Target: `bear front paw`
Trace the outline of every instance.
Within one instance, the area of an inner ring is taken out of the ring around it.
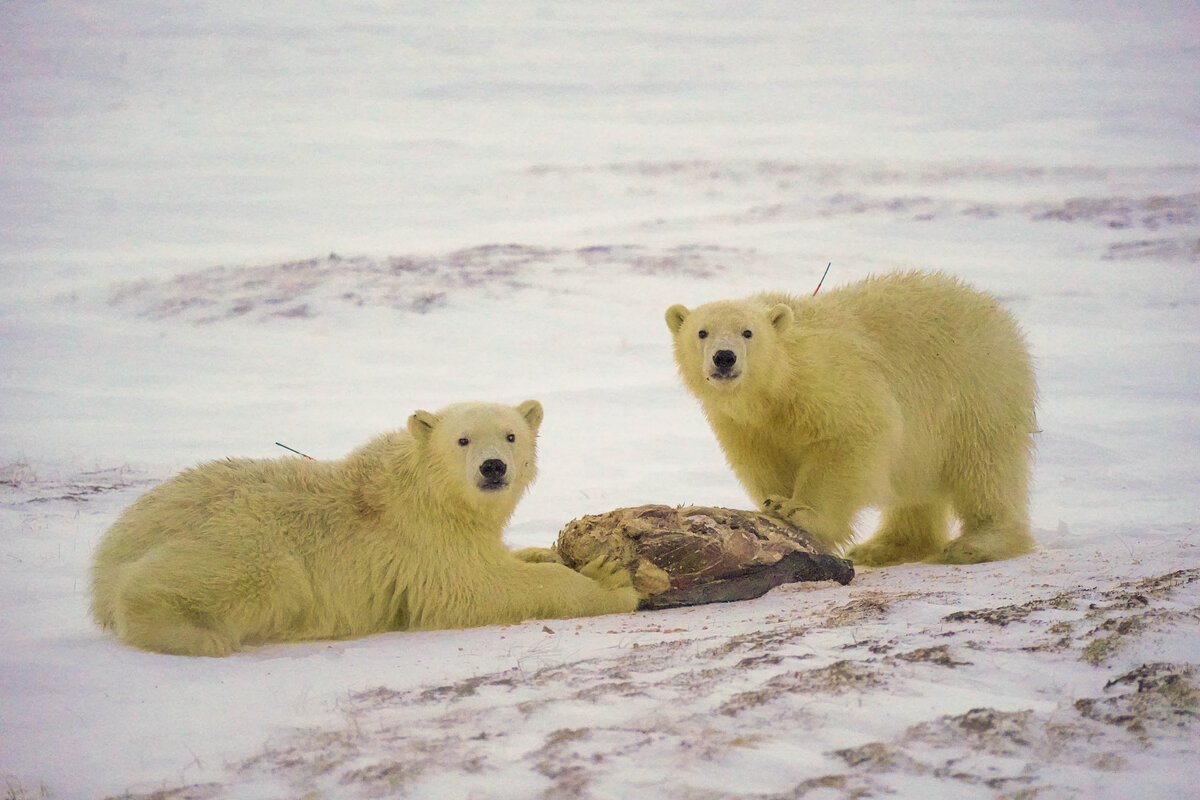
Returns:
[[[606,556],[599,556],[580,568],[579,572],[595,581],[605,588],[611,590],[616,590],[632,588],[632,578],[628,570],[618,561],[610,559]]]
[[[519,549],[513,552],[514,557],[521,561],[528,563],[556,563],[561,564],[563,562],[557,551],[551,548],[531,547]]]
[[[779,518],[803,529],[811,530],[816,516],[814,509],[807,505],[799,503],[792,499],[779,496],[769,496],[763,500],[760,506],[763,513]]]
[[[836,553],[853,537],[853,529],[847,524],[834,523],[810,506],[790,498],[779,496],[767,496],[759,506],[763,513],[780,519],[804,531],[822,542],[831,552]]]

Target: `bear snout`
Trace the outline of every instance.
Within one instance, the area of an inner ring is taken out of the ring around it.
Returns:
[[[507,484],[505,477],[507,470],[507,465],[503,460],[496,458],[489,458],[482,462],[479,468],[479,471],[484,480],[481,484],[481,488],[489,489],[501,488]]]
[[[723,349],[715,352],[712,357],[712,361],[714,368],[713,377],[732,377],[732,373],[734,368],[737,363],[737,355],[731,350]]]

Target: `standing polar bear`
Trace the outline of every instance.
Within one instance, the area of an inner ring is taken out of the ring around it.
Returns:
[[[557,563],[526,563],[505,547],[500,533],[536,472],[535,441],[544,410],[532,399],[515,407],[478,403],[455,404],[437,413],[418,411],[408,419],[408,430],[384,434],[339,461],[233,459],[208,463],[185,472],[147,493],[126,510],[99,543],[92,571],[93,614],[100,625],[134,647],[171,654],[224,656],[246,644],[359,636],[382,631],[468,627],[541,618],[583,616],[635,610],[638,598],[625,571],[601,560],[587,565],[580,574]]]
[[[852,540],[854,516],[866,505],[883,509],[881,530],[846,554],[858,564],[881,565],[920,560],[944,563],[972,563],[1010,558],[1029,552],[1033,546],[1028,517],[1029,465],[1035,428],[1035,380],[1028,351],[1014,319],[993,298],[941,273],[906,272],[876,277],[808,298],[765,292],[746,299],[708,303],[693,310],[675,304],[666,313],[678,366],[686,386],[697,396],[735,474],[764,511],[791,521],[838,550]],[[947,538],[950,511],[961,521],[961,536]]]

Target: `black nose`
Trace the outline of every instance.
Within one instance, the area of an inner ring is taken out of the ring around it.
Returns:
[[[505,462],[499,459],[486,459],[480,466],[479,470],[483,477],[489,480],[495,480],[503,477],[506,473],[507,468]]]
[[[735,353],[730,350],[719,350],[714,354],[712,359],[715,366],[721,371],[728,371],[733,367],[737,360]]]

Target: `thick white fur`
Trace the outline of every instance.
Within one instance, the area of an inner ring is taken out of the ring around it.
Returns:
[[[665,313],[682,379],[699,400],[734,472],[761,508],[807,529],[836,549],[850,543],[855,515],[866,505],[884,509],[883,525],[873,538],[848,551],[855,562],[877,565],[917,560],[960,563],[1005,559],[1032,549],[1028,515],[1029,466],[1035,429],[1035,379],[1027,349],[1014,319],[993,298],[941,273],[905,272],[872,278],[809,298],[767,292],[742,300],[712,302],[692,310],[676,305]],[[951,512],[961,520],[962,535],[949,542],[947,521]],[[735,366],[722,372],[716,361],[732,361]]]
[[[127,509],[99,543],[92,570],[93,614],[98,623],[128,644],[151,651],[222,657],[249,643],[351,637],[384,631],[463,627],[634,610],[638,600],[625,571],[598,561],[579,574],[559,564],[523,562],[504,546],[500,533],[536,472],[535,439],[544,412],[536,400],[514,407],[477,403],[457,404],[435,414],[418,410],[409,420],[408,430],[385,434],[338,461],[232,459],[208,463],[183,473],[147,493]],[[504,476],[497,476],[496,460],[505,463]],[[490,479],[480,468],[491,459]]]

